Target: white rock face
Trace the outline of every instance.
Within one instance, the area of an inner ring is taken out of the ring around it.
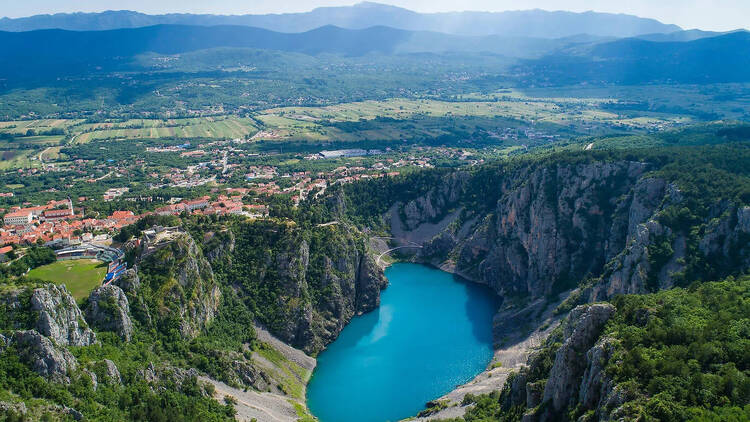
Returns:
[[[13,340],[19,352],[21,359],[30,365],[31,369],[40,375],[45,377],[55,382],[67,383],[70,381],[67,375],[68,371],[76,370],[77,362],[75,358],[66,348],[56,345],[48,338],[33,330],[27,331],[19,331],[14,334]]]
[[[68,346],[86,346],[96,343],[95,333],[89,328],[81,312],[72,296],[68,293],[65,287],[50,284],[45,287],[35,289],[31,297],[31,308],[38,313],[36,329],[39,333],[52,339],[59,345]]]

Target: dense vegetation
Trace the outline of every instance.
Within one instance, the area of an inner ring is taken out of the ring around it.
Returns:
[[[606,373],[625,391],[628,401],[624,408],[627,419],[639,420],[682,421],[741,421],[750,418],[750,314],[750,277],[745,276],[738,278],[730,277],[721,282],[700,283],[688,288],[679,288],[648,295],[629,295],[616,298],[613,302],[617,310],[602,335],[615,339],[616,349],[606,365]],[[462,420],[479,422],[520,420],[523,408],[502,409],[502,403],[510,392],[507,386],[502,392],[479,396],[468,395],[464,403],[474,403]],[[540,372],[530,374],[529,381],[544,380],[554,360],[554,353],[561,343],[550,341],[537,358],[546,363],[539,366]],[[567,419],[574,420],[583,415],[579,409],[570,409]]]

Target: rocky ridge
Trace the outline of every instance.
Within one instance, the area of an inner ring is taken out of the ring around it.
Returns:
[[[31,299],[31,310],[37,314],[36,330],[41,334],[54,340],[58,345],[69,346],[87,346],[96,342],[96,337],[94,333],[88,326],[79,307],[63,285],[49,284],[42,288],[34,289]]]
[[[491,287],[506,300],[493,321],[496,345],[500,353],[521,348],[519,355],[531,354],[527,365],[533,365],[538,344],[528,340],[549,335],[549,330],[535,330],[530,334],[517,327],[544,327],[557,322],[549,317],[550,308],[562,316],[577,304],[605,301],[619,294],[640,294],[672,287],[684,283],[688,262],[711,261],[714,278],[725,277],[740,268],[750,268],[750,208],[725,201],[716,204],[698,230],[692,232],[661,217],[664,213],[685,203],[684,195],[675,183],[652,175],[649,163],[625,161],[594,162],[531,164],[502,171],[500,177],[489,181],[461,172],[451,174],[423,196],[394,205],[386,216],[397,245],[417,244],[424,246],[411,257],[415,261],[428,263]],[[541,403],[556,403],[561,407],[571,397],[580,398],[602,416],[625,398],[605,380],[596,361],[609,352],[609,342],[595,334],[573,349],[575,356],[589,356],[588,360],[563,360],[557,366],[553,384],[537,382],[525,383],[523,372],[511,376],[508,385],[523,385],[513,389],[517,401],[533,409]],[[445,396],[453,407],[424,419],[431,420],[462,415],[461,398],[468,392],[486,392],[488,374],[501,373],[505,376],[512,371],[490,368],[474,380]],[[554,420],[553,413],[532,413],[526,419]],[[490,204],[484,208],[476,204],[477,196]],[[476,183],[487,182],[478,195]],[[583,316],[573,313],[569,320]]]
[[[158,286],[158,301],[163,305],[156,309],[143,309],[142,320],[147,321],[154,317],[167,318],[176,321],[183,336],[190,338],[194,337],[214,319],[220,302],[221,292],[215,279],[212,267],[189,233],[177,229],[159,231],[153,239],[144,234],[142,241],[142,248],[135,261],[140,273],[128,274],[126,278],[118,284],[126,286],[125,292],[141,288],[141,278],[145,276],[156,281],[149,284],[152,290]]]
[[[575,289],[581,280],[589,279],[589,285],[580,292],[582,302],[605,300],[617,294],[644,293],[674,286],[684,274],[688,235],[679,227],[669,227],[660,220],[660,213],[685,199],[676,184],[650,175],[648,163],[620,161],[577,164],[528,165],[504,174],[499,185],[488,189],[498,199],[485,214],[463,209],[468,193],[475,182],[462,174],[447,176],[445,182],[423,196],[395,206],[400,218],[390,218],[392,233],[404,243],[416,240],[409,235],[428,225],[436,229],[421,235],[422,250],[415,259],[433,264],[490,286],[503,297],[526,296],[529,301]],[[736,268],[750,265],[750,206],[739,207],[724,201],[713,209],[698,240],[702,257],[732,262],[724,267]],[[666,241],[671,252],[657,268],[653,268],[650,251]]]
[[[133,325],[130,316],[129,302],[123,290],[115,285],[111,284],[106,286],[102,286],[93,290],[90,295],[88,305],[86,309],[86,319],[96,328],[103,331],[115,331],[124,341],[130,341],[133,333]]]

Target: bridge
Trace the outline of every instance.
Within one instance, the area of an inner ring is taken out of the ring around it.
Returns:
[[[388,250],[382,253],[377,257],[376,262],[376,263],[380,264],[382,257],[391,252],[396,250],[408,248],[423,248],[423,246],[415,244],[411,244],[413,245],[408,245],[395,247]]]

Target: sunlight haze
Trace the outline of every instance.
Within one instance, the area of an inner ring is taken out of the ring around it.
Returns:
[[[466,10],[475,11],[498,11],[531,9],[560,10],[579,12],[590,11],[630,14],[659,20],[665,23],[675,24],[687,29],[697,28],[704,30],[726,31],[746,27],[750,11],[750,2],[743,0],[665,0],[656,2],[648,0],[632,0],[627,2],[608,0],[589,1],[585,0],[533,0],[521,2],[508,0],[466,0],[458,7],[455,1],[441,0],[391,0],[382,2],[421,12],[442,12]],[[1,0],[0,16],[17,17],[51,13],[96,12],[107,10],[132,10],[150,14],[175,13],[228,14],[254,14],[304,12],[317,7],[351,5],[355,2],[344,0],[320,0],[312,2],[303,0],[292,0],[281,2],[269,0],[223,0],[207,2],[196,0],[163,0],[159,1],[133,0],[125,2],[110,0],[78,0],[72,1],[44,0],[32,0],[21,2],[13,0]]]

